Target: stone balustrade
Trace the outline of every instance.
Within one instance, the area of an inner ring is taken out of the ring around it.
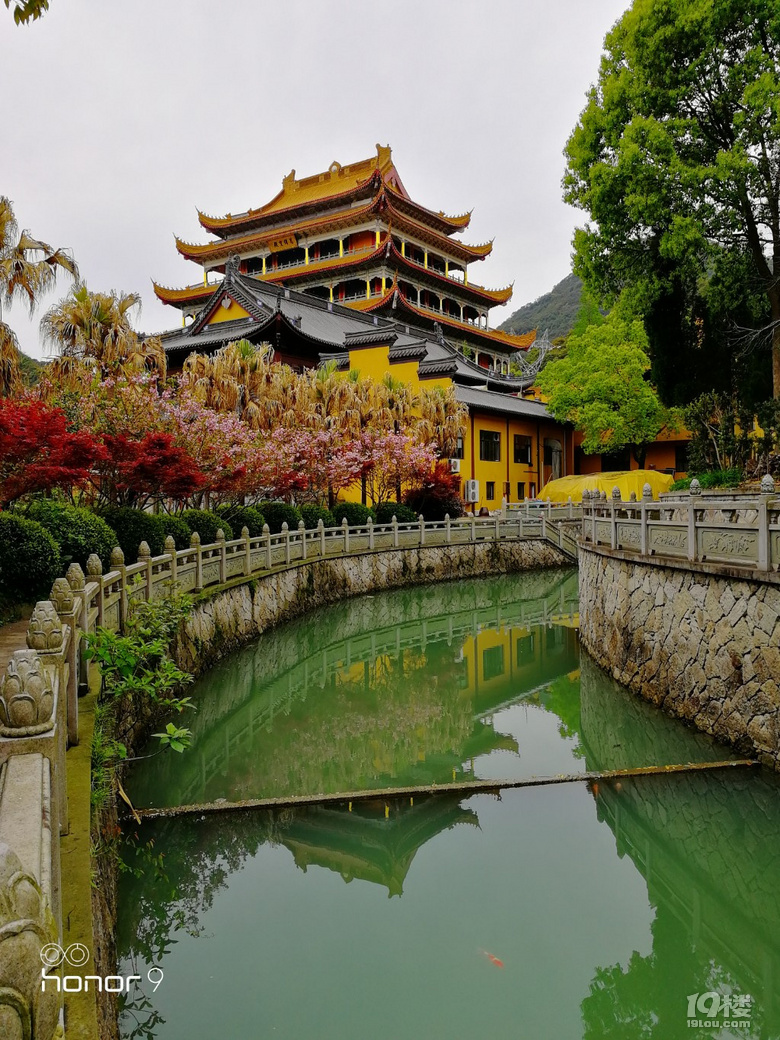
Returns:
[[[688,496],[673,495],[655,502],[647,484],[641,499],[623,500],[617,487],[609,499],[603,492],[585,493],[582,504],[582,543],[638,554],[644,557],[660,556],[695,563],[705,563],[768,572],[777,571],[780,566],[780,498],[775,496],[774,480],[765,477],[758,496],[712,495],[703,496],[697,481],[693,481]]]

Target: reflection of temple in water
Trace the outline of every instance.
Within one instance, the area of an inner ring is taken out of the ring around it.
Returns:
[[[389,814],[385,816],[385,803],[360,803],[350,812],[343,808],[319,806],[296,813],[280,836],[280,842],[292,852],[296,866],[305,872],[311,864],[338,872],[347,883],[357,878],[387,887],[389,896],[403,894],[403,884],[418,849],[429,840],[461,823],[480,826],[476,812],[443,795],[413,800],[395,799],[386,806]]]
[[[515,738],[495,730],[492,715],[507,704],[521,700],[544,684],[577,668],[578,654],[574,626],[578,607],[576,573],[547,572],[507,586],[503,598],[486,585],[484,597],[449,586],[413,596],[402,592],[357,601],[328,610],[328,624],[270,633],[213,674],[191,722],[193,744],[186,756],[168,757],[141,771],[131,793],[139,805],[159,804],[161,791],[167,804],[189,804],[226,796],[229,800],[409,784],[443,783],[472,775],[472,759],[497,750],[519,751]]]
[[[751,994],[756,1008],[751,1030],[740,1030],[739,1035],[762,1038],[780,1036],[780,1004],[774,992],[780,981],[780,865],[775,844],[766,837],[780,835],[780,783],[775,776],[732,770],[601,782],[592,787],[599,820],[611,827],[619,856],[628,856],[647,883],[648,898],[655,911],[652,954],[643,958],[635,953],[625,970],[619,965],[600,969],[582,1006],[587,1038],[613,1040],[627,1036],[664,1037],[685,1033],[687,994],[711,991]],[[667,749],[666,761],[688,761],[694,736],[679,723],[617,687],[609,688],[595,665],[582,656],[582,741],[589,769],[610,768],[629,759]],[[653,728],[641,725],[641,716],[653,712]],[[726,757],[723,749],[713,745],[711,757]],[[641,1031],[654,1018],[657,1024],[651,1032]]]

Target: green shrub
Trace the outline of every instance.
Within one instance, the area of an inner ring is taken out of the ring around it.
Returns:
[[[365,526],[369,518],[376,519],[373,509],[359,503],[345,502],[336,504],[332,511],[336,526],[340,526],[345,518],[349,526]]]
[[[670,487],[670,491],[689,490],[692,479],[697,478],[702,489],[724,488],[725,489],[738,487],[742,478],[742,470],[735,469],[720,469],[708,471],[675,481]]]
[[[161,555],[164,551],[165,527],[161,516],[128,507],[109,509],[104,514],[105,519],[116,534],[116,540],[124,554],[126,564],[135,563],[138,557],[138,549],[142,541],[146,541],[153,556]]]
[[[180,518],[185,521],[191,530],[198,533],[202,544],[210,544],[216,542],[218,529],[223,529],[226,541],[234,538],[232,527],[228,521],[216,513],[203,510],[192,509],[183,511]]]
[[[406,523],[415,522],[418,518],[413,509],[406,505],[396,502],[384,502],[375,507],[376,520],[378,524],[390,524],[394,515],[399,524]]]
[[[464,512],[463,503],[458,497],[441,494],[437,487],[425,487],[408,492],[406,499],[406,503],[418,517],[421,513],[426,521],[435,522],[444,520],[447,514],[453,519],[462,516]]]
[[[318,525],[318,521],[322,518],[323,524],[326,528],[335,526],[335,520],[332,512],[327,508],[315,505],[305,505],[300,508],[301,515],[306,529],[316,529]]]
[[[0,513],[0,582],[6,591],[21,599],[31,599],[48,594],[54,581],[62,572],[60,550],[53,536],[37,521],[11,513]]]
[[[111,551],[117,543],[116,535],[104,519],[86,508],[77,508],[46,499],[39,499],[33,502],[26,514],[27,517],[40,523],[52,536],[59,547],[62,568],[66,569],[71,562],[76,562],[85,570],[88,556],[94,552],[100,558],[104,568],[108,567]]]
[[[290,530],[297,530],[299,522],[302,518],[301,511],[295,507],[282,502],[262,502],[259,506],[272,534],[281,532],[282,524],[286,522]]]
[[[247,527],[250,537],[257,537],[262,535],[265,518],[258,508],[238,505],[224,505],[217,508],[218,515],[228,521],[234,532],[238,538],[243,527]]]
[[[174,539],[176,550],[181,550],[189,548],[192,531],[189,525],[180,516],[176,516],[169,514],[158,514],[163,525],[166,538],[171,535]]]

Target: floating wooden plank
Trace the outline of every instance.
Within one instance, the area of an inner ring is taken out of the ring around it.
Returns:
[[[692,763],[546,776],[536,776],[514,780],[474,780],[437,785],[405,786],[328,794],[318,794],[272,798],[247,799],[233,802],[222,799],[216,801],[179,806],[141,809],[136,810],[139,817],[148,819],[255,809],[276,809],[385,800],[406,797],[500,792],[501,790],[568,783],[583,782],[728,769],[757,767],[761,764],[752,758],[712,762]]]

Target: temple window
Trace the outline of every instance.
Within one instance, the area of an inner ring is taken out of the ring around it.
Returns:
[[[500,461],[501,455],[501,436],[499,432],[487,430],[480,430],[480,461],[491,461],[495,462]]]

